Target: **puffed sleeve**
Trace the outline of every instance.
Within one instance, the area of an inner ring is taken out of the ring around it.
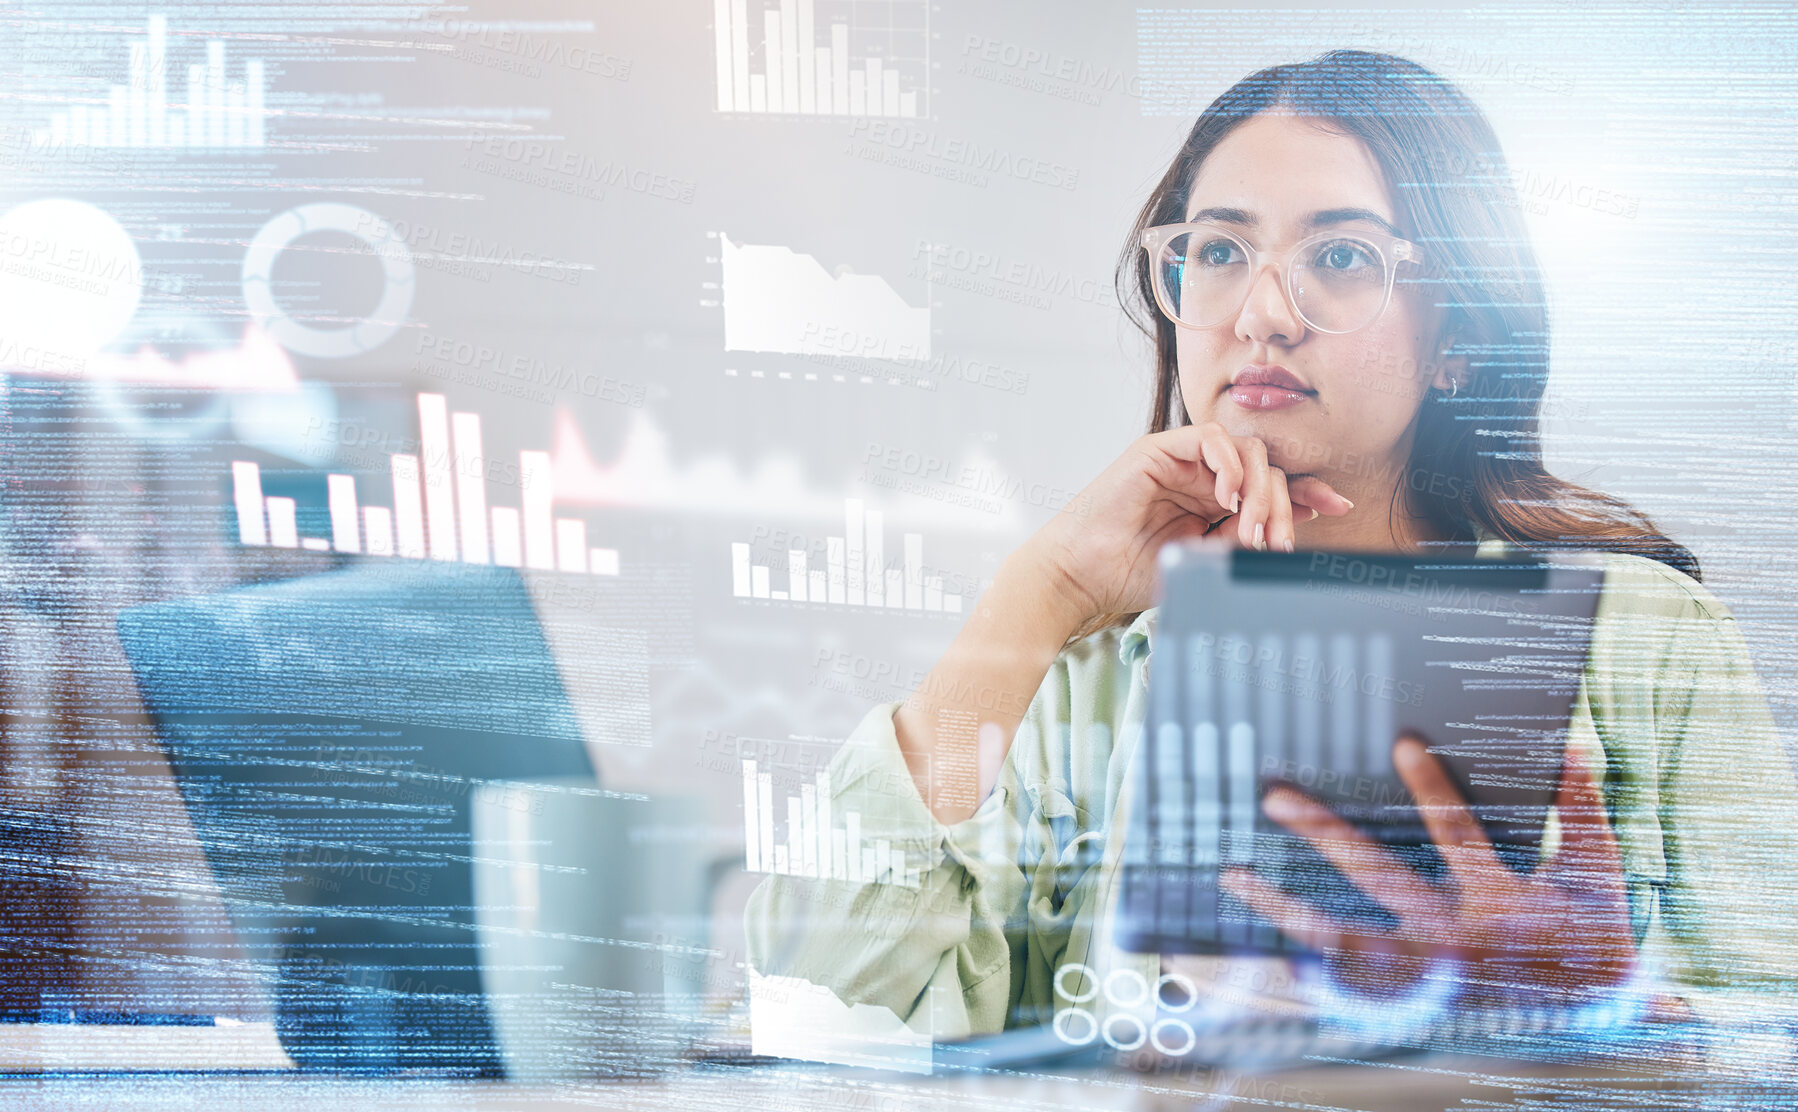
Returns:
[[[915,888],[887,870],[855,881],[771,875],[753,892],[747,911],[747,945],[751,967],[762,976],[796,977],[831,990],[843,1003],[882,1005],[914,1029],[940,1040],[1002,1030],[1014,1001],[1012,947],[1024,945],[1020,926],[1027,889],[1015,756],[1032,743],[1040,696],[1014,741],[994,790],[970,818],[949,826],[938,821],[922,798],[898,747],[893,717],[900,703],[878,705],[868,713],[830,763],[831,813],[857,812],[864,845],[883,841],[919,867]]]
[[[1644,675],[1652,681],[1639,695],[1643,707],[1627,717],[1652,736],[1652,766],[1640,769],[1641,784],[1632,792],[1648,805],[1639,824],[1658,834],[1662,869],[1641,950],[1650,970],[1705,1018],[1731,1023],[1762,1022],[1798,1001],[1798,787],[1741,632],[1726,607],[1694,580],[1655,565],[1612,574],[1614,589],[1634,595],[1633,617],[1624,625]]]

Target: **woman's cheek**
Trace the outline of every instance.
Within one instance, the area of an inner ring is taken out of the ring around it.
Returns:
[[[1176,357],[1181,393],[1188,415],[1195,424],[1217,419],[1218,390],[1209,385],[1227,380],[1228,372],[1216,370],[1222,363],[1222,351],[1202,334],[1182,329],[1176,336]]]

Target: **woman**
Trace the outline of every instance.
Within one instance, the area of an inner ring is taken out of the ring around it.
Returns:
[[[1626,504],[1548,475],[1536,445],[1549,342],[1538,273],[1496,137],[1475,105],[1430,70],[1388,55],[1343,51],[1251,74],[1208,107],[1143,209],[1120,267],[1156,343],[1159,376],[1149,430],[1008,560],[961,632],[912,699],[872,710],[835,758],[832,812],[859,811],[865,838],[884,837],[923,867],[918,885],[772,877],[757,890],[748,913],[752,967],[828,986],[844,1001],[882,1005],[938,1039],[1047,1020],[1123,970],[1163,987],[1193,976],[1191,960],[1124,953],[1108,943],[1131,760],[1142,723],[1157,549],[1169,541],[1212,533],[1251,547],[1420,551],[1444,542],[1475,541],[1490,556],[1513,546],[1604,551],[1606,580],[1544,866],[1520,877],[1493,860],[1431,755],[1414,739],[1399,739],[1393,760],[1417,797],[1445,801],[1425,813],[1460,895],[1427,885],[1295,792],[1270,793],[1268,816],[1313,842],[1396,916],[1393,931],[1356,933],[1241,873],[1226,883],[1263,916],[1332,959],[1322,976],[1368,993],[1565,1000],[1652,982],[1662,1006],[1721,1010],[1795,968],[1793,883],[1762,883],[1794,859],[1792,778],[1733,618],[1698,582],[1696,560]],[[1296,971],[1237,963],[1211,964],[1212,991],[1255,990]],[[1451,969],[1453,985],[1423,983],[1431,969]]]

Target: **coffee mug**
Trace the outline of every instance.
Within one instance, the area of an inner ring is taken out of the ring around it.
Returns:
[[[655,1075],[680,1062],[695,1032],[707,959],[707,914],[714,860],[706,841],[705,805],[693,797],[635,798],[599,790],[591,780],[559,779],[528,783],[489,783],[473,794],[473,889],[482,986],[506,1075],[527,1082]]]

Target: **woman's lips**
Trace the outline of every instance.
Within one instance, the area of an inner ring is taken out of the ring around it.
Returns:
[[[1272,385],[1241,384],[1230,387],[1227,394],[1234,403],[1246,409],[1264,411],[1280,410],[1296,405],[1313,397],[1310,392]]]
[[[1236,404],[1246,409],[1265,411],[1283,409],[1300,403],[1315,394],[1294,372],[1276,364],[1247,363],[1234,375],[1227,393]]]

